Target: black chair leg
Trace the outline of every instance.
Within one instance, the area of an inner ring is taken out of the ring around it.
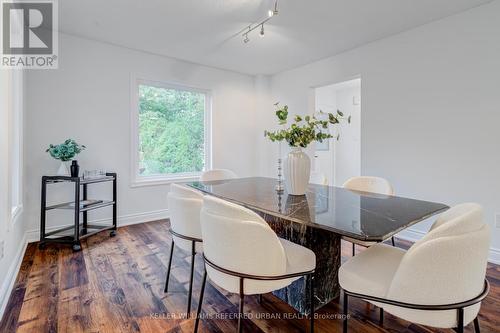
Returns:
[[[165,293],[169,292],[168,291],[169,280],[171,267],[173,255],[174,245],[174,241],[172,238],[171,247],[169,261],[169,262],[167,270],[166,282],[164,290]]]
[[[480,329],[479,320],[477,316],[474,320],[474,323],[475,333],[480,333]]]
[[[396,246],[395,243],[395,238],[393,237],[391,237],[392,246],[395,247]]]
[[[355,245],[356,244],[352,243],[352,256],[355,256]]]
[[[258,303],[261,304],[262,304],[263,297],[262,294],[259,294],[258,297]]]
[[[201,311],[204,294],[207,277],[207,274],[206,269],[203,276],[203,280],[201,288],[199,301],[196,316],[195,323],[195,327],[194,332],[197,333],[198,329]]]
[[[457,318],[458,316],[457,325],[457,332],[460,333],[464,333],[464,310],[463,308],[459,308],[458,310],[457,308]]]
[[[191,263],[190,280],[188,296],[187,314],[187,318],[190,318],[191,305],[192,299],[192,292],[193,280],[194,272],[195,254],[196,256],[195,247],[195,241],[192,241]]]
[[[343,323],[343,333],[347,333],[347,326],[348,322],[347,322],[348,304],[348,297],[347,293],[344,292],[343,309],[343,316],[344,314]]]
[[[242,332],[242,323],[244,307],[244,286],[243,282],[245,280],[242,278],[240,278],[239,293],[240,299],[239,304],[239,308],[238,325],[237,332],[240,333]]]
[[[380,308],[379,311],[379,324],[382,328],[384,324],[384,312],[383,308]]]
[[[314,333],[314,323],[315,311],[314,292],[314,274],[310,274],[309,277],[309,291],[310,311],[310,333]]]

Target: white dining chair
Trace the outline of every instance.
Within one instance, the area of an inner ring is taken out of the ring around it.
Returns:
[[[325,174],[324,173],[316,172],[311,172],[309,183],[311,184],[322,185],[328,185],[328,180]]]
[[[204,249],[205,270],[195,324],[195,332],[197,332],[207,275],[212,283],[232,293],[236,293],[240,295],[238,323],[238,332],[242,332],[242,323],[244,296],[268,293],[285,287],[301,277],[306,277],[309,284],[310,326],[311,333],[314,328],[314,310],[313,285],[316,260],[315,254],[309,249],[278,237],[266,222],[257,214],[241,206],[213,197],[205,196],[201,214],[201,224]]]
[[[368,176],[359,176],[348,179],[342,186],[347,189],[356,191],[374,193],[392,196],[394,195],[394,190],[392,186],[386,179],[378,177]],[[366,247],[376,244],[376,242],[364,241],[357,240],[346,236],[344,236],[343,239],[352,243],[352,255],[355,256],[356,245],[360,245]],[[395,239],[392,235],[391,240],[392,245],[395,246]]]
[[[228,169],[214,169],[203,172],[200,178],[201,181],[213,181],[230,179],[234,179],[238,177],[234,172]]]
[[[439,217],[427,234],[407,251],[380,243],[369,248],[356,256],[349,259],[339,270],[339,281],[344,293],[344,313],[346,319],[348,304],[348,297],[361,298],[380,307],[380,324],[383,325],[384,310],[403,319],[419,324],[440,328],[454,328],[459,332],[463,332],[465,326],[474,321],[475,331],[479,332],[478,314],[481,302],[487,295],[489,288],[488,282],[485,278],[490,241],[490,228],[483,221],[482,209],[478,204],[467,203],[453,207]],[[347,333],[347,320],[344,319],[343,331]]]
[[[203,195],[199,192],[186,186],[175,184],[171,184],[170,191],[167,196],[169,213],[170,213],[170,231],[172,235],[172,239],[168,267],[164,292],[168,293],[168,287],[174,248],[176,246],[191,253],[191,264],[187,311],[187,316],[190,316],[192,293],[193,280],[195,257],[196,253],[201,253],[203,249],[202,246],[202,238],[200,222],[200,212],[203,202]]]

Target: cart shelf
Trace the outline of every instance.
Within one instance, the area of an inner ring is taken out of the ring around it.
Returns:
[[[117,210],[116,206],[117,202],[116,198],[117,188],[117,173],[108,173],[104,177],[85,179],[77,177],[61,176],[42,176],[41,206],[40,235],[40,247],[44,247],[48,243],[52,242],[73,244],[73,250],[78,251],[81,249],[80,240],[106,230],[112,230],[109,236],[114,236],[117,225]],[[74,200],[58,204],[47,206],[46,200],[48,184],[65,183],[63,182],[74,183]],[[70,210],[74,211],[74,221],[73,225],[46,232],[46,215],[49,210]],[[79,204],[87,200],[88,185],[102,182],[112,182],[112,200],[103,200],[83,206]],[[112,207],[112,223],[109,225],[88,224],[88,212],[105,207]],[[61,235],[66,232],[72,234],[68,235]],[[80,215],[82,215],[82,222],[80,222]]]
[[[115,204],[115,201],[103,200],[102,201],[84,206],[80,205],[80,212],[83,212],[96,209],[105,207],[110,206]],[[57,205],[48,206],[47,205],[46,210],[60,209],[70,210],[74,210],[75,206],[74,202],[65,202],[67,203],[55,204]],[[79,201],[83,203],[83,200]]]

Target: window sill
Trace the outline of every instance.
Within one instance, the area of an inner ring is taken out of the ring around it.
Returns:
[[[149,178],[137,178],[131,182],[130,186],[131,188],[142,187],[153,186],[168,185],[174,183],[190,182],[195,181],[199,181],[201,175],[191,175],[189,176],[171,177],[153,178],[147,179]]]

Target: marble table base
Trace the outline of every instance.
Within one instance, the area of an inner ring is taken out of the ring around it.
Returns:
[[[279,237],[311,249],[316,255],[316,266],[314,286],[315,304],[316,309],[320,308],[339,296],[340,292],[340,287],[338,281],[338,272],[341,262],[341,238],[339,235],[323,230],[306,226],[302,224],[271,215],[261,212],[255,211],[266,220]],[[309,287],[305,278],[301,278],[285,288],[274,292],[275,295],[290,305],[302,314],[308,314],[310,309],[309,302]]]

